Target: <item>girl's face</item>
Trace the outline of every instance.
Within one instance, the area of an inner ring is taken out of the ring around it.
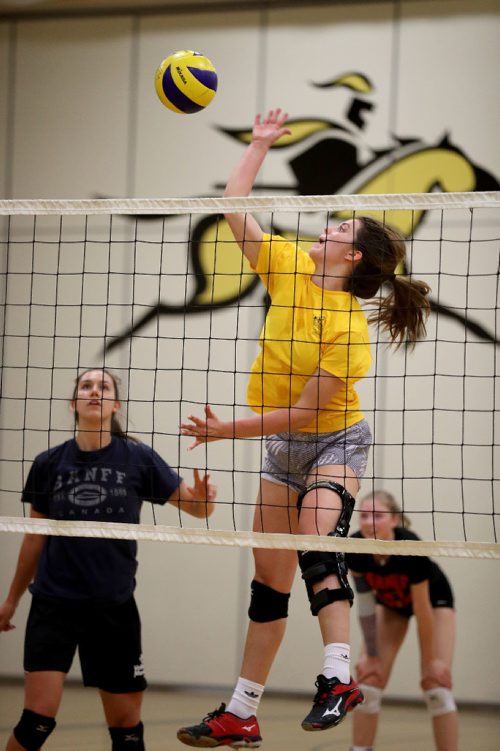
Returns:
[[[362,535],[366,538],[385,540],[390,540],[394,539],[394,529],[398,524],[399,520],[398,515],[391,511],[383,500],[376,498],[363,500],[359,513],[359,522]]]
[[[71,405],[78,417],[80,424],[82,420],[93,422],[110,423],[113,414],[119,410],[121,404],[116,398],[116,391],[114,382],[111,376],[103,370],[96,369],[85,372],[78,381],[75,399],[72,400]]]
[[[309,254],[316,266],[317,271],[326,270],[335,271],[334,275],[345,276],[350,276],[354,264],[361,260],[362,255],[355,247],[356,221],[352,219],[326,227],[316,243],[311,247]]]

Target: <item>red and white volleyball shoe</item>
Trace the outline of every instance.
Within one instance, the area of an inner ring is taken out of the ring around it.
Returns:
[[[302,728],[307,731],[317,731],[324,730],[337,725],[345,718],[346,714],[364,701],[363,695],[356,682],[352,678],[349,684],[341,683],[338,678],[327,679],[324,675],[319,674],[316,681],[317,692],[314,699],[312,709],[302,723]]]
[[[218,709],[208,714],[200,724],[181,728],[177,733],[177,738],[186,745],[202,748],[209,748],[221,746],[228,746],[235,749],[246,748],[259,748],[262,742],[259,726],[255,716],[243,719],[225,710],[225,706],[223,702]]]

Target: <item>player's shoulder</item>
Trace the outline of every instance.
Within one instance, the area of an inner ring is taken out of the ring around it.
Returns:
[[[280,235],[264,233],[262,243],[261,250],[267,251],[271,267],[275,270],[278,263],[280,271],[289,270],[286,266],[290,266],[290,270],[297,273],[305,272],[309,273],[314,269],[314,265],[308,253],[301,248],[297,243]]]
[[[394,531],[395,536],[395,540],[402,541],[406,540],[411,541],[417,541],[421,539],[418,535],[411,530],[401,527],[396,527]]]
[[[132,439],[126,436],[118,436],[114,435],[112,440],[113,450],[118,454],[125,454],[129,457],[133,457],[138,459],[142,457],[146,457],[151,450],[146,444],[140,441]]]
[[[353,538],[362,539],[363,537],[363,536],[360,530],[357,531],[352,533],[349,536]]]
[[[34,466],[41,468],[49,464],[56,464],[63,460],[66,455],[74,449],[75,443],[74,439],[68,439],[68,440],[54,446],[50,446],[45,450],[36,455],[33,461]]]
[[[126,454],[129,461],[133,462],[137,466],[149,466],[160,463],[164,461],[158,452],[150,445],[144,442],[137,440],[133,440],[126,437],[115,437],[117,449],[122,455]]]

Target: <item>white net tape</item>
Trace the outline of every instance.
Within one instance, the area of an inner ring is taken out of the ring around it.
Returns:
[[[203,198],[93,199],[59,200],[55,199],[21,200],[0,200],[0,215],[108,215],[112,214],[139,215],[189,214],[271,211],[295,213],[302,211],[354,211],[360,214],[366,211],[453,209],[499,208],[500,191],[469,193],[389,194],[356,195],[278,196],[267,197],[253,196],[242,198]]]

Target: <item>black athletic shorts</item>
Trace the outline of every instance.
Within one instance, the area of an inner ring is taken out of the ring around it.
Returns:
[[[142,691],[146,688],[141,643],[141,625],[138,610],[133,597],[123,604],[100,605],[47,599],[33,596],[26,629],[24,653],[24,668],[25,672],[48,671],[69,672],[77,647],[78,649],[84,685],[96,687],[112,693],[126,693]]]
[[[430,598],[433,609],[442,607],[447,608],[454,608],[454,596],[448,579],[444,575],[435,578],[437,579],[431,583],[430,590]]]

